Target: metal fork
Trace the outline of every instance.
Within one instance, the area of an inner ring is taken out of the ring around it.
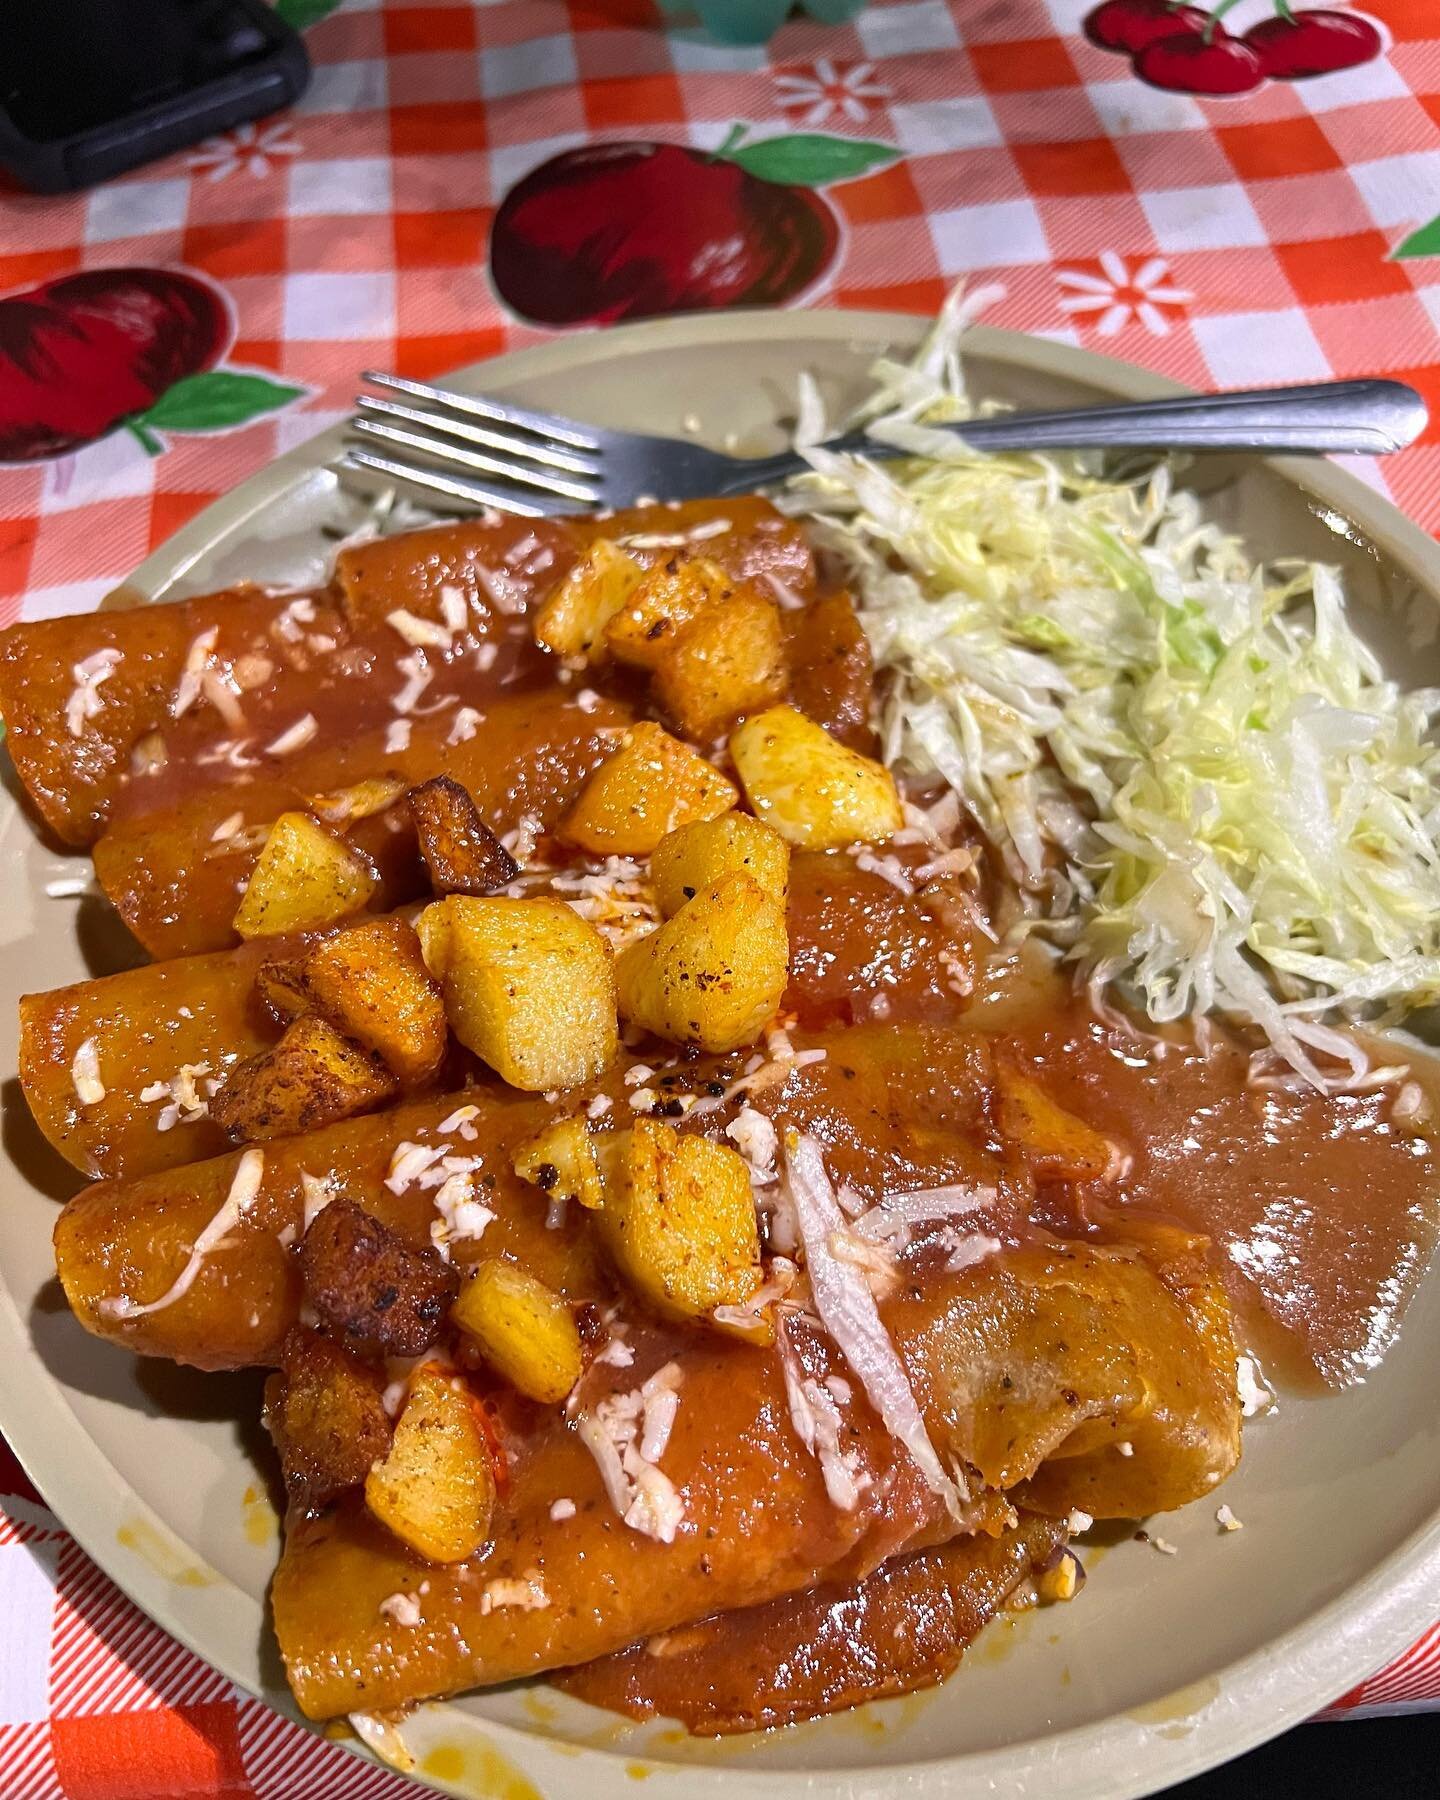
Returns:
[[[593,426],[504,401],[454,392],[384,373],[366,372],[364,380],[403,398],[359,396],[353,430],[388,453],[356,448],[347,452],[348,463],[414,484],[456,502],[532,516],[751,492],[805,469],[805,460],[793,450],[756,458],[727,455],[688,441]],[[1410,444],[1427,423],[1426,404],[1415,390],[1397,381],[1366,379],[1001,415],[939,427],[974,448],[1007,451],[1092,448],[1111,449],[1389,453]],[[824,447],[878,459],[901,457],[907,452],[852,430]]]

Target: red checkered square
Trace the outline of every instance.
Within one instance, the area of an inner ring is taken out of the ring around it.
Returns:
[[[65,1800],[149,1800],[156,1795],[205,1795],[207,1800],[252,1800],[253,1792],[244,1772],[233,1700],[164,1711],[52,1720],[51,1729],[53,1762]]]

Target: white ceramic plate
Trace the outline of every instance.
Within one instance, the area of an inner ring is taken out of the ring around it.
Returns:
[[[1440,1280],[1415,1303],[1398,1347],[1367,1385],[1323,1402],[1291,1400],[1247,1434],[1245,1463],[1224,1494],[1246,1529],[1223,1536],[1203,1503],[1165,1521],[1174,1559],[1131,1541],[1096,1558],[1080,1601],[995,1626],[942,1690],[761,1738],[696,1743],[661,1725],[631,1726],[540,1688],[518,1687],[420,1711],[404,1731],[429,1782],[456,1795],[616,1800],[645,1775],[647,1800],[700,1796],[1008,1796],[1127,1797],[1151,1792],[1236,1754],[1304,1718],[1402,1649],[1440,1614],[1440,1461],[1433,1373],[1440,1364]],[[142,1608],[241,1686],[291,1711],[269,1629],[265,1597],[278,1542],[253,1458],[263,1456],[255,1376],[205,1377],[132,1359],[86,1336],[67,1313],[54,1280],[49,1236],[57,1204],[76,1180],[38,1140],[17,1090],[13,1005],[4,1007],[5,1188],[0,1231],[0,1426],[76,1539]],[[604,423],[678,434],[697,421],[706,442],[777,448],[800,370],[811,369],[832,402],[855,396],[878,348],[913,344],[922,322],[897,316],[825,313],[679,319],[567,339],[461,372],[454,383]],[[1366,633],[1409,682],[1440,680],[1440,551],[1356,479],[1326,465],[1217,459],[1197,467],[1194,484],[1261,549],[1339,561]],[[338,514],[334,432],[291,453],[198,517],[141,568],[116,602],[183,596],[242,578],[272,579],[327,543],[319,528]],[[11,795],[0,795],[5,902],[0,911],[0,980],[8,999],[113,965],[117,939],[96,902],[45,899],[45,882],[77,867],[41,847]],[[1033,405],[1174,391],[1142,371],[1038,340],[977,331],[971,377],[976,390]]]

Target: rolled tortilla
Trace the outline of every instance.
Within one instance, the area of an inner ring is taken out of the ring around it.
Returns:
[[[152,956],[173,957],[220,949],[237,942],[232,920],[269,825],[279,815],[372,778],[394,777],[408,785],[447,772],[470,790],[491,828],[509,832],[527,813],[545,827],[553,826],[585,779],[614,747],[614,733],[630,720],[629,710],[614,701],[562,699],[517,692],[488,702],[483,723],[471,738],[451,744],[452,715],[417,722],[406,745],[391,749],[385,730],[288,759],[284,776],[259,776],[244,788],[206,790],[168,812],[114,825],[94,847],[96,876],[125,923]],[[354,822],[347,835],[374,860],[382,879],[371,908],[385,911],[422,892],[426,884],[408,810],[402,802]]]
[[[899,1445],[879,1425],[836,1346],[815,1332],[811,1349],[852,1386],[842,1409],[861,1489],[853,1512],[835,1506],[791,1419],[775,1354],[694,1331],[678,1341],[636,1332],[636,1362],[623,1372],[592,1366],[580,1392],[577,1418],[549,1415],[503,1433],[512,1473],[486,1548],[467,1564],[431,1567],[409,1553],[352,1499],[317,1517],[292,1519],[273,1592],[277,1633],[298,1703],[310,1717],[388,1708],[608,1655],[630,1643],[811,1586],[820,1576],[850,1582],[903,1548],[943,1540],[957,1530]],[[965,1470],[971,1511],[957,1529],[1001,1528],[996,1497],[1044,1486],[1053,1516],[1088,1497],[1100,1513],[1129,1515],[1138,1496],[1172,1507],[1209,1492],[1239,1457],[1233,1344],[1206,1332],[1174,1286],[1180,1250],[1158,1266],[1143,1252],[1119,1246],[1020,1249],[968,1269],[907,1280],[903,1298],[881,1310],[942,1459]],[[597,1377],[610,1389],[635,1389],[663,1358],[680,1368],[675,1427],[657,1464],[683,1506],[672,1543],[660,1542],[621,1520],[581,1436]],[[1116,1472],[1108,1488],[1089,1478],[1071,1448],[1107,1441]],[[496,1604],[529,1591],[533,1603]]]

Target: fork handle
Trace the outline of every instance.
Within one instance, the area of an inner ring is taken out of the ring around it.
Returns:
[[[989,419],[939,425],[975,449],[1002,451],[1133,448],[1179,450],[1390,453],[1411,444],[1428,422],[1425,402],[1413,388],[1394,380],[1364,379],[1100,405],[1062,410],[1008,413]],[[727,491],[776,481],[806,468],[805,460],[793,451],[745,462],[744,473]],[[881,460],[896,459],[910,453],[855,431],[825,443],[824,449]]]

